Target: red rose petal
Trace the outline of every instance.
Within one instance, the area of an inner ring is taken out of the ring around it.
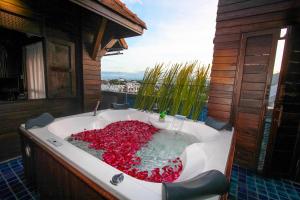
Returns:
[[[103,129],[87,130],[76,134],[72,134],[71,137],[76,140],[84,141],[89,143],[89,148],[105,150],[102,156],[103,161],[131,176],[135,177],[139,179],[154,182],[172,182],[178,178],[182,170],[182,163],[179,157],[173,160],[169,160],[169,163],[173,163],[173,167],[168,165],[161,168],[163,169],[155,168],[149,173],[146,171],[141,171],[133,167],[141,164],[141,158],[135,155],[138,150],[152,139],[152,135],[156,133],[159,130],[153,126],[136,120],[131,120],[129,121],[120,121],[110,124]]]

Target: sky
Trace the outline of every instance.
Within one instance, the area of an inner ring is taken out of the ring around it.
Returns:
[[[213,52],[213,41],[215,30],[215,24],[218,0],[168,0],[122,0],[130,10],[137,14],[147,25],[147,30],[145,30],[143,35],[126,39],[129,48],[123,51],[123,55],[111,56],[102,57],[102,71],[127,72],[134,72],[143,71],[148,67],[152,67],[158,63],[168,63],[194,61],[197,60],[204,64],[211,63]]]

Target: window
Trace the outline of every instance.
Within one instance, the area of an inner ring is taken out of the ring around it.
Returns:
[[[0,97],[0,101],[11,101],[29,99],[45,98],[45,87],[43,47],[41,42],[42,38],[15,31],[10,30],[2,28],[4,29],[0,29]],[[38,80],[38,84],[36,83]]]
[[[48,39],[45,46],[43,46],[42,38],[15,31],[2,28],[0,28],[0,101],[12,101],[28,99],[42,99],[47,97],[52,98],[66,98],[76,96],[76,84],[75,61],[75,47],[74,43],[55,39]],[[47,62],[45,64],[45,56]]]
[[[47,60],[48,64],[47,68],[48,88],[48,97],[58,97],[60,98],[65,97],[72,97],[76,95],[75,60],[75,52],[74,43],[58,40],[52,39],[47,41]]]
[[[27,87],[28,99],[39,99],[46,98],[45,83],[45,78],[44,74],[45,74],[44,66],[43,47],[42,42],[32,44],[28,45],[24,48],[25,52],[25,60],[27,83]]]

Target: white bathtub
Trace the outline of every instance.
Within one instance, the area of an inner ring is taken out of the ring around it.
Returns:
[[[158,114],[152,114],[131,109],[125,110],[109,110],[98,111],[97,116],[92,116],[92,113],[87,113],[60,118],[57,118],[54,122],[43,128],[35,128],[29,129],[30,135],[51,149],[51,151],[68,162],[82,173],[106,190],[115,196],[120,199],[127,199],[138,200],[142,199],[157,200],[162,199],[162,184],[143,181],[125,174],[124,181],[117,186],[112,185],[110,181],[113,175],[120,173],[122,172],[82,150],[63,140],[73,133],[77,133],[84,130],[104,128],[107,125],[113,122],[123,120],[138,120],[152,124],[158,128],[171,129],[173,117],[167,116],[166,122],[158,122]],[[180,157],[183,162],[183,170],[180,176],[175,182],[178,182],[190,179],[205,171],[215,169],[225,173],[225,170],[232,140],[232,132],[226,131],[218,131],[205,125],[201,122],[195,122],[188,120],[184,122],[181,131],[195,136],[199,141],[199,143],[195,143],[187,147]],[[63,145],[56,146],[47,141],[50,139],[55,140]],[[209,199],[219,199],[218,195]]]

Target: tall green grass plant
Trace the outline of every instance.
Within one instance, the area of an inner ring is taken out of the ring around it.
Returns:
[[[135,108],[141,109],[152,110],[155,103],[157,103],[159,112],[166,111],[171,115],[180,114],[187,116],[195,120],[197,120],[207,100],[208,84],[208,73],[210,69],[210,66],[200,65],[196,60],[195,62],[183,63],[176,63],[170,66],[165,65],[164,63],[155,65],[152,69],[148,68],[145,72],[142,83],[137,95],[135,103]]]

